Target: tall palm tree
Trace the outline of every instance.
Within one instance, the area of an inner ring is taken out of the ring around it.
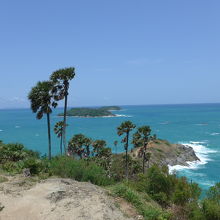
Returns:
[[[118,141],[114,141],[114,145],[116,150],[116,155],[117,153],[117,149]]]
[[[38,82],[36,86],[32,88],[28,96],[29,101],[30,99],[31,104],[31,108],[34,113],[37,113],[36,116],[37,119],[41,119],[45,113],[47,116],[48,138],[48,158],[51,159],[51,142],[50,123],[50,115],[52,112],[52,107],[54,107],[54,109],[57,105],[57,103],[55,102],[51,93],[53,86],[52,82],[48,81],[44,81],[42,82]]]
[[[60,121],[56,123],[54,127],[54,133],[58,136],[56,137],[60,138],[60,152],[62,156],[62,148],[63,136],[63,132],[64,122],[62,121]],[[67,124],[66,126],[68,126]]]
[[[85,137],[84,140],[84,144],[86,148],[86,157],[88,158],[90,155],[90,147],[92,143],[92,139],[87,137]]]
[[[103,149],[105,148],[107,144],[105,140],[96,140],[92,143],[94,154],[95,152],[97,157],[98,156],[99,157]]]
[[[67,104],[68,93],[69,87],[69,83],[75,76],[75,68],[71,67],[69,68],[60,69],[52,73],[51,77],[50,75],[50,81],[51,79],[54,84],[53,91],[52,90],[55,100],[57,100],[58,101],[64,99],[64,116],[63,120],[64,124],[63,131],[63,141],[65,153],[66,153],[66,122]]]
[[[70,154],[77,154],[80,158],[81,160],[83,157],[83,153],[84,155],[85,149],[83,147],[85,139],[85,136],[82,134],[77,134],[73,136],[70,140],[68,146],[68,151],[72,153]]]
[[[136,127],[131,121],[126,121],[122,123],[117,129],[117,133],[119,136],[123,136],[121,135],[125,134],[125,136],[122,140],[122,143],[125,143],[124,147],[126,152],[126,166],[125,173],[127,180],[128,178],[128,155],[129,139],[129,135],[132,130]]]
[[[149,126],[143,126],[138,128],[136,133],[134,133],[133,138],[132,144],[133,143],[135,147],[141,147],[139,151],[143,159],[142,167],[143,171],[144,174],[145,172],[145,163],[148,159],[149,155],[146,155],[147,147],[147,146],[149,142],[152,138],[150,135],[151,134],[151,130]]]

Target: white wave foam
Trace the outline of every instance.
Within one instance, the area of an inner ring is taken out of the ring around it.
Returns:
[[[204,141],[191,141],[190,144],[206,144],[208,142],[208,140],[204,140]],[[183,145],[187,145],[188,144],[182,143]],[[189,145],[189,144],[188,145]]]
[[[133,117],[129,115],[124,115],[116,114],[116,117]]]
[[[201,185],[206,186],[209,188],[210,187],[214,186],[215,184],[215,182],[213,181],[205,181],[204,183],[204,181],[200,183]]]
[[[4,131],[0,129],[0,132],[2,132]]]
[[[214,136],[220,135],[220,133],[214,132],[209,135]]]
[[[201,126],[207,126],[209,124],[207,123],[198,123],[200,124],[196,124],[194,125]]]
[[[164,121],[166,122],[161,122],[158,124],[162,125],[166,125],[170,123],[169,121]]]
[[[196,156],[201,160],[199,161],[195,161],[191,162],[189,161],[186,163],[190,166],[174,165],[176,166],[169,166],[169,170],[172,174],[172,172],[181,170],[186,169],[197,169],[200,167],[198,166],[204,165],[208,163],[208,161],[211,161],[210,157],[209,159],[209,154],[218,152],[214,150],[212,150],[201,144],[204,144],[204,142],[205,141],[201,142],[192,141],[188,143],[180,143],[182,144],[187,147],[187,146],[192,147],[195,152]]]
[[[20,128],[20,126],[16,125],[15,128]]]
[[[112,116],[102,116],[99,118],[108,118],[121,117],[133,117],[129,115],[128,115],[114,114],[116,115]],[[99,117],[95,117],[93,118],[97,118]]]

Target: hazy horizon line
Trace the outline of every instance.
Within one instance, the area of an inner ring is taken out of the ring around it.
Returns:
[[[181,105],[198,105],[215,104],[220,104],[220,102],[202,102],[200,103],[175,103],[159,104],[161,103],[155,104],[127,104],[119,105],[121,104],[105,105],[82,105],[70,106],[67,108],[81,108],[86,107],[84,108],[89,107],[97,107],[114,106],[120,106],[118,107],[127,106],[164,106]],[[31,109],[28,107],[18,107],[20,108],[12,107],[8,107],[4,108],[0,108],[0,110],[11,110],[16,109],[14,110],[18,109],[16,110],[23,109]],[[57,109],[64,108],[62,107],[57,107]]]

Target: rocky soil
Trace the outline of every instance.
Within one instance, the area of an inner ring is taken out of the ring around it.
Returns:
[[[133,216],[127,217],[115,204],[115,200],[107,195],[106,191],[99,187],[93,185],[89,183],[79,182],[69,179],[51,178],[37,183],[28,178],[14,177],[9,179],[9,181],[0,184],[0,206],[2,210],[0,212],[0,220],[68,220],[125,220],[138,219],[134,210],[133,212],[132,210]],[[129,207],[130,211],[133,207]],[[125,208],[124,212],[126,212]]]

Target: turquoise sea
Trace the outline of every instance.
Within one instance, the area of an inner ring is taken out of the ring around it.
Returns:
[[[177,166],[175,168],[180,175],[185,175],[191,180],[199,183],[202,188],[206,189],[215,183],[220,181],[219,173],[220,169],[220,104],[192,104],[188,105],[166,105],[132,106],[121,106],[123,110],[113,112],[119,115],[119,117],[110,118],[80,118],[68,117],[68,139],[74,134],[79,133],[83,133],[95,139],[104,139],[108,142],[108,146],[112,148],[114,152],[122,152],[123,146],[118,146],[116,150],[112,142],[119,139],[116,132],[116,127],[122,122],[126,120],[130,120],[138,126],[149,125],[152,127],[153,133],[157,134],[158,138],[166,139],[174,143],[182,143],[193,147],[201,161],[198,163],[191,163],[189,168]],[[6,143],[13,142],[18,142],[22,143],[28,148],[39,151],[43,154],[47,153],[47,135],[46,116],[41,120],[36,120],[35,115],[28,109],[5,109],[0,111],[0,139]],[[59,140],[53,133],[52,138],[53,155],[59,153]],[[63,109],[56,109],[52,115],[52,126],[61,119],[55,115]]]

